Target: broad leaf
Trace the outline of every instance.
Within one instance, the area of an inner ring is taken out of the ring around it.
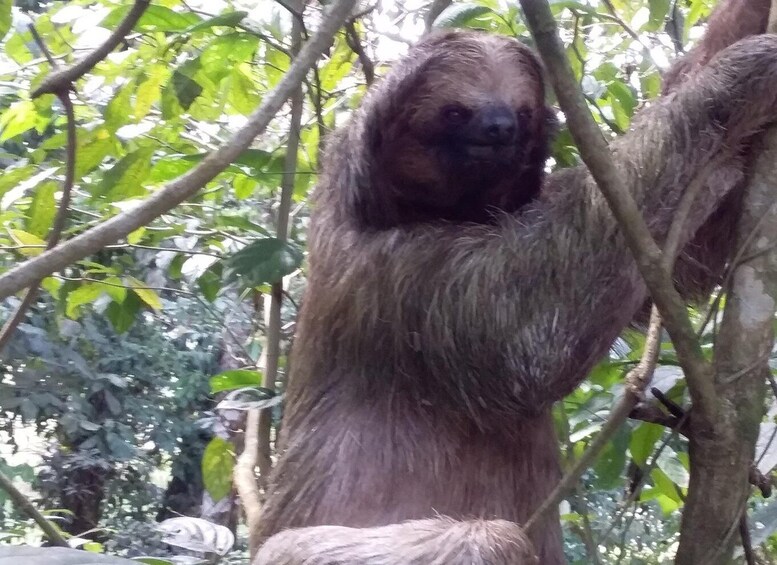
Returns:
[[[282,278],[296,270],[302,262],[303,254],[297,247],[290,243],[282,241],[276,238],[268,238],[255,241],[242,249],[229,258],[226,263],[229,270],[228,280],[234,280],[239,279],[244,286],[252,287],[267,283],[279,282]]]

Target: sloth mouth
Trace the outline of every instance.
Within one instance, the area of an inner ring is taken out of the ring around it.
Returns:
[[[501,161],[513,157],[516,153],[517,145],[513,143],[511,144],[494,144],[472,143],[466,143],[464,147],[466,155],[471,159],[479,161]]]

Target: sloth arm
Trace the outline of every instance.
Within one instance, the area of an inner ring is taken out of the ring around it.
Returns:
[[[550,175],[551,197],[533,209],[504,219],[498,226],[458,226],[402,228],[367,233],[334,225],[321,252],[330,245],[347,249],[348,264],[338,261],[337,272],[322,269],[317,274],[339,321],[348,320],[332,330],[337,337],[327,353],[377,375],[390,366],[396,388],[419,386],[445,390],[475,406],[488,398],[489,409],[537,413],[571,391],[606,352],[646,298],[646,288],[610,210],[585,169],[580,167]],[[664,238],[685,187],[701,173],[709,178],[686,220],[686,240],[700,226],[723,196],[743,178],[742,144],[777,118],[777,35],[746,39],[725,51],[671,95],[656,102],[638,116],[631,131],[612,143],[613,158],[657,240]],[[421,386],[416,382],[419,369],[427,376]]]

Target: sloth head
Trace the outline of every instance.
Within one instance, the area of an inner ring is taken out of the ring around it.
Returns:
[[[350,133],[341,137],[337,152],[345,154],[354,175],[345,184],[347,203],[360,223],[369,227],[384,228],[402,224],[436,221],[486,223],[494,220],[496,211],[514,212],[536,197],[540,189],[554,115],[545,104],[545,89],[541,65],[531,50],[514,39],[477,32],[456,31],[433,35],[415,46],[367,96],[349,129]],[[342,155],[333,159],[339,167]]]

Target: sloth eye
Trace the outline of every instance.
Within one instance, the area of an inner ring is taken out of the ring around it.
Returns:
[[[531,118],[532,112],[529,108],[524,107],[517,109],[516,114],[518,121],[527,121]]]
[[[452,124],[461,124],[467,121],[471,115],[471,111],[459,105],[451,105],[443,108],[441,113],[444,120]]]

